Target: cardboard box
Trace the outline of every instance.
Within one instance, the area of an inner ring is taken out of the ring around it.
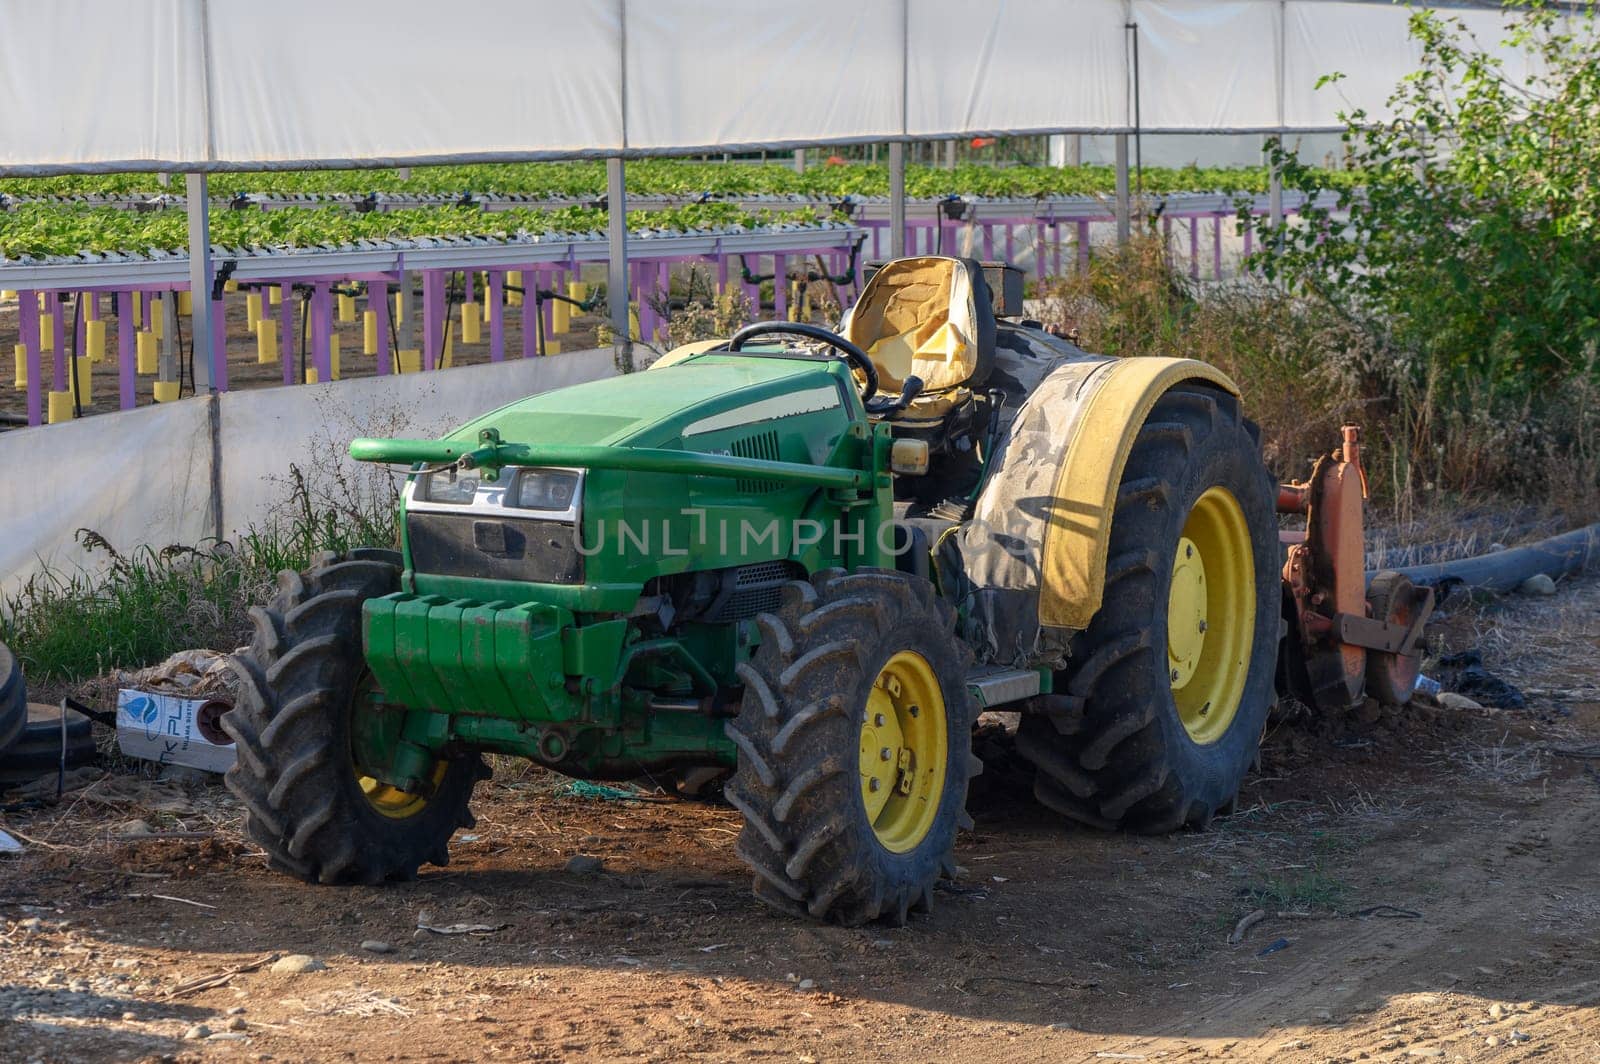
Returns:
[[[119,746],[126,755],[165,764],[177,764],[216,773],[224,772],[233,765],[236,756],[232,741],[218,726],[220,717],[231,708],[228,703],[213,699],[190,699],[123,688],[118,695],[117,732]]]

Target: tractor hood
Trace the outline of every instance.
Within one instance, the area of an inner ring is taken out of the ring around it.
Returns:
[[[729,433],[769,427],[790,417],[831,413],[825,420],[836,425],[841,435],[860,407],[844,363],[830,358],[722,353],[700,355],[656,370],[606,378],[532,396],[486,414],[449,434],[447,440],[475,440],[482,429],[495,428],[503,441],[530,444],[615,445],[726,453]],[[823,461],[838,437],[819,439],[811,460]]]

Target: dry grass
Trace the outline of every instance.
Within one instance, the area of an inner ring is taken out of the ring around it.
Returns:
[[[1304,476],[1312,458],[1338,444],[1340,424],[1360,420],[1367,403],[1361,393],[1357,371],[1359,338],[1344,323],[1268,286],[1246,281],[1199,284],[1173,269],[1166,247],[1155,237],[1144,237],[1117,251],[1094,257],[1087,273],[1051,280],[1040,291],[1042,321],[1078,331],[1080,345],[1088,350],[1120,355],[1150,355],[1198,358],[1220,367],[1240,385],[1249,415],[1262,426],[1266,461],[1281,476]]]
[[[1514,743],[1507,732],[1499,741],[1492,744],[1469,744],[1459,755],[1444,764],[1455,765],[1466,777],[1500,785],[1522,784],[1545,776],[1549,769],[1549,760],[1542,747],[1536,744]]]
[[[1292,297],[1277,287],[1247,278],[1223,283],[1192,281],[1177,268],[1161,238],[1148,234],[1115,251],[1093,257],[1088,272],[1049,281],[1040,288],[1040,317],[1048,324],[1076,330],[1083,348],[1110,354],[1194,357],[1219,366],[1239,384],[1248,414],[1262,426],[1265,458],[1279,477],[1304,477],[1313,458],[1338,444],[1340,424],[1355,423],[1365,427],[1366,465],[1376,498],[1395,504],[1402,522],[1458,499],[1482,499],[1495,495],[1535,500],[1578,521],[1600,508],[1600,404],[1594,364],[1574,366],[1568,384],[1530,397],[1513,411],[1487,397],[1467,396],[1449,408],[1433,386],[1413,386],[1403,359],[1383,347],[1383,340],[1320,301]]]

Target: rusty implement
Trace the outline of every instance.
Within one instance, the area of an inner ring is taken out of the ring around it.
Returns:
[[[1379,572],[1369,587],[1365,579],[1363,526],[1367,484],[1360,460],[1360,428],[1350,425],[1342,427],[1342,447],[1316,460],[1309,482],[1280,486],[1278,512],[1305,515],[1305,530],[1281,533],[1288,550],[1283,572],[1285,617],[1290,625],[1280,669],[1280,685],[1289,695],[1325,713],[1344,710],[1369,695],[1387,704],[1403,704],[1410,699],[1420,668],[1420,635],[1433,606],[1433,589],[1414,587],[1402,574]]]

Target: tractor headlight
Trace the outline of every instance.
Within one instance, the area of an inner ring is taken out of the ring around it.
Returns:
[[[456,505],[466,505],[474,501],[479,485],[479,477],[472,475],[457,475],[452,471],[448,473],[432,473],[424,478],[419,496],[423,500],[429,502]]]
[[[515,484],[510,494],[511,504],[515,508],[560,513],[566,513],[574,510],[581,478],[578,472],[570,470],[538,469],[523,469],[518,471]]]

